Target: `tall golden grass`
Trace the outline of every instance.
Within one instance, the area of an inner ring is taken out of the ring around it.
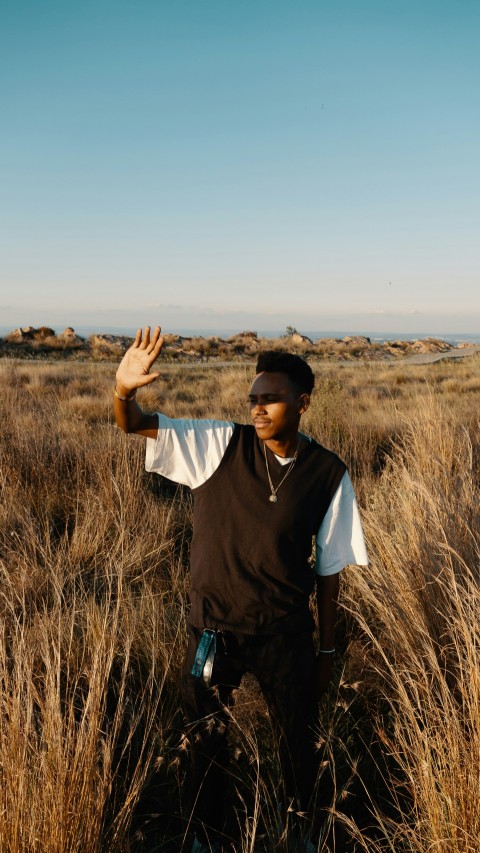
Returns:
[[[177,687],[185,633],[191,505],[189,495],[143,472],[143,440],[122,435],[111,422],[112,364],[0,363],[2,384],[0,454],[0,850],[10,853],[181,850],[189,826],[183,810],[181,783],[185,768]],[[347,459],[360,500],[371,559],[369,570],[350,568],[344,574],[338,635],[340,649],[335,682],[322,704],[318,732],[322,760],[318,796],[330,819],[323,850],[476,852],[480,847],[479,550],[480,360],[422,366],[319,365],[317,390],[304,429]],[[229,830],[240,852],[289,849],[288,829],[278,824],[279,770],[268,719],[256,684],[248,678],[239,693],[232,729],[236,818]],[[165,364],[161,381],[142,392],[142,405],[176,416],[206,416],[247,420],[246,399],[251,370],[248,366],[184,368]]]

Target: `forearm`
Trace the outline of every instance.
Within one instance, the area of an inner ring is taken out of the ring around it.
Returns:
[[[154,438],[157,430],[157,416],[146,414],[140,407],[134,397],[128,398],[132,394],[131,390],[124,388],[119,382],[115,386],[115,391],[113,401],[113,410],[117,424],[123,432],[132,432]]]
[[[320,649],[327,651],[335,647],[335,627],[340,578],[340,573],[327,576],[316,576],[316,596],[318,616],[320,640]]]
[[[118,384],[115,386],[114,403],[114,414],[117,425],[126,433],[138,432],[144,428],[146,415],[138,404],[135,398],[128,400],[128,394],[131,393]],[[118,395],[126,397],[125,400],[120,399]]]

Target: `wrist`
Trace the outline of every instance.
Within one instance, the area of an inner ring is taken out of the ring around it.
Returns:
[[[136,397],[137,389],[129,389],[125,388],[122,384],[116,383],[114,387],[114,393],[115,397],[123,402],[127,402],[134,399]]]

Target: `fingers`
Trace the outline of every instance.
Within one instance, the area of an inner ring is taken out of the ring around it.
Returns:
[[[149,370],[158,357],[160,353],[163,346],[163,338],[159,338],[153,349],[151,349],[151,344],[147,352],[149,355],[148,366]]]
[[[140,345],[140,349],[147,349],[150,343],[150,326],[145,326],[144,332],[143,334],[143,338]]]
[[[163,344],[163,339],[160,339],[160,334],[161,330],[160,326],[157,325],[154,330],[154,332],[149,345],[147,348],[147,352],[151,353],[155,350],[157,356]],[[158,347],[159,342],[160,346]]]
[[[141,341],[140,348],[148,350],[149,352],[153,350],[160,336],[161,328],[158,324],[155,328],[152,337],[150,333],[151,326],[145,326],[143,334],[143,338]],[[137,330],[137,339],[140,331],[141,336],[141,330]]]
[[[141,328],[137,329],[133,347],[134,348],[145,350],[149,354],[155,351],[155,357],[157,357],[163,345],[163,338],[160,337],[161,327],[157,325],[155,328],[152,337],[150,334],[150,326],[145,326],[143,333]]]

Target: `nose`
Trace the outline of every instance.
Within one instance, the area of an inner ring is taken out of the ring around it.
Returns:
[[[265,405],[261,400],[257,400],[257,401],[253,406],[253,412],[256,414],[266,414],[266,410]]]

